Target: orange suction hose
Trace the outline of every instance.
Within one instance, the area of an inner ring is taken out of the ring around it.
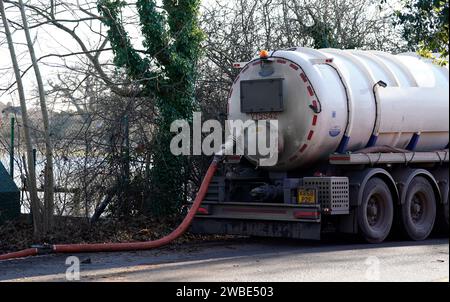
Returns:
[[[107,243],[85,244],[58,244],[42,249],[43,253],[72,253],[95,252],[111,252],[120,251],[145,250],[164,246],[181,236],[189,227],[201,204],[205,196],[211,181],[217,169],[218,163],[220,160],[220,156],[215,156],[207,171],[193,204],[187,215],[179,226],[167,236],[153,241],[122,243]],[[4,260],[16,258],[21,258],[36,255],[40,253],[41,249],[37,248],[32,248],[16,252],[0,255],[0,260]]]
[[[38,253],[38,249],[36,248],[31,248],[27,249],[15,252],[0,255],[0,260],[4,260],[16,258],[22,258],[37,255]]]

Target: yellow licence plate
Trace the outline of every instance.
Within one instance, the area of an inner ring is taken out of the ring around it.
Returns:
[[[316,202],[316,192],[314,189],[310,189],[300,188],[298,190],[297,200],[299,204],[315,204]]]

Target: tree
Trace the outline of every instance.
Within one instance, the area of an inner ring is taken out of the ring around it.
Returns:
[[[433,53],[440,53],[440,58],[436,60],[439,64],[444,65],[448,63],[449,47],[449,2],[441,0],[404,0],[402,9],[395,12],[396,19],[394,24],[403,26],[403,36],[412,50],[418,50],[419,54],[430,59]]]
[[[150,172],[151,186],[149,204],[154,214],[161,215],[172,213],[178,209],[182,202],[186,200],[183,179],[183,175],[189,173],[186,158],[174,156],[170,151],[170,143],[172,136],[170,129],[170,124],[177,119],[191,119],[192,113],[196,107],[194,98],[195,88],[196,65],[200,55],[200,42],[204,39],[197,20],[200,2],[196,0],[177,1],[169,0],[162,1],[162,9],[157,7],[156,1],[140,0],[136,1],[145,51],[143,58],[134,48],[125,30],[121,17],[121,9],[127,5],[126,1],[112,0],[103,0],[98,2],[98,9],[103,17],[102,22],[109,27],[108,38],[114,53],[114,62],[118,68],[125,68],[128,77],[140,83],[142,90],[138,95],[154,98],[158,112],[157,121],[158,127],[154,135],[152,147],[152,167]]]
[[[25,7],[22,0],[19,0],[19,5],[23,27],[31,60],[35,74],[38,90],[41,111],[44,131],[43,130],[45,141],[45,154],[46,160],[44,178],[44,205],[42,213],[43,217],[42,221],[43,221],[42,229],[44,233],[50,230],[53,226],[54,204],[54,186],[53,163],[53,149],[50,134],[50,127],[45,94],[44,85],[34,49],[34,46],[32,41],[25,11]]]
[[[14,70],[22,114],[23,128],[25,138],[27,158],[27,182],[31,203],[31,209],[33,217],[33,225],[34,235],[37,239],[41,236],[42,224],[41,213],[42,207],[37,194],[36,179],[36,173],[34,167],[32,145],[30,133],[29,121],[26,100],[20,71],[10,30],[6,14],[3,0],[0,0],[0,12],[8,44],[10,55]]]

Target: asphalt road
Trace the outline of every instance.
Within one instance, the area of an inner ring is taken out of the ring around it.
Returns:
[[[438,281],[449,282],[449,238],[435,238],[423,242],[393,241],[377,245],[371,245],[349,240],[328,240],[317,242],[271,239],[257,239],[240,238],[217,242],[204,242],[149,251],[116,253],[78,254],[81,281]],[[0,262],[0,281],[66,281],[66,270],[69,269],[69,278],[76,277],[76,273],[66,262],[68,255],[47,255],[31,258]]]

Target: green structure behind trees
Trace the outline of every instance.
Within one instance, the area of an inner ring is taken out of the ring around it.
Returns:
[[[19,217],[20,213],[20,194],[19,190],[4,167],[0,161],[0,224],[6,221],[15,219]]]

